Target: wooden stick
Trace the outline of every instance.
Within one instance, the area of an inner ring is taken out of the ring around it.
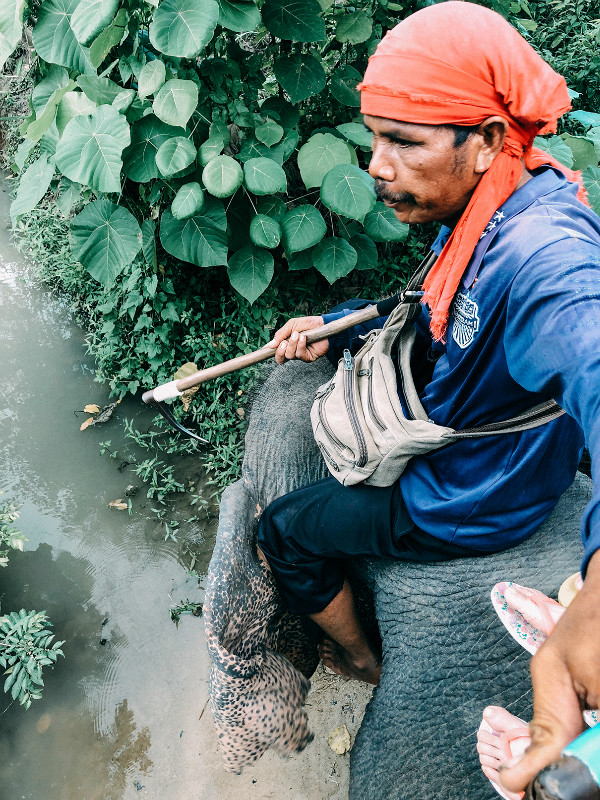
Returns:
[[[265,346],[258,350],[226,361],[211,367],[204,369],[184,378],[164,384],[146,392],[142,396],[144,403],[149,404],[180,396],[184,391],[211,380],[267,360],[275,355],[277,349]],[[357,325],[376,318],[380,315],[376,304],[359,310],[339,319],[305,332],[307,345],[327,338]]]

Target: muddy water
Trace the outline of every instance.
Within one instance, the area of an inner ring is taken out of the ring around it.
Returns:
[[[11,247],[6,226],[8,199],[5,191],[0,196],[0,486],[7,497],[23,504],[19,526],[28,538],[24,553],[12,553],[9,568],[0,571],[0,597],[3,613],[20,608],[46,610],[54,622],[57,638],[65,640],[65,658],[46,674],[44,697],[26,711],[0,692],[0,800],[126,800],[139,797],[178,800],[196,797],[203,767],[196,729],[206,703],[208,670],[201,619],[185,614],[177,628],[168,615],[173,601],[202,599],[197,579],[187,573],[190,555],[181,556],[181,544],[164,540],[164,528],[153,516],[142,490],[134,499],[134,515],[107,507],[136,477],[118,470],[115,462],[99,452],[98,441],[118,438],[119,420],[80,432],[79,427],[85,416],[77,413],[87,403],[107,404],[108,391],[93,380],[93,365],[85,353],[82,334],[64,306],[28,281],[27,266]],[[204,541],[208,553],[213,535],[209,522],[195,522],[195,538]],[[133,399],[119,406],[119,417],[145,414]]]

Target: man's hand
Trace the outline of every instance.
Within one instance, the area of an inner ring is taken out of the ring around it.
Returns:
[[[590,560],[583,588],[573,601],[544,645],[532,659],[531,669],[534,697],[534,716],[530,727],[532,743],[520,761],[513,766],[500,769],[501,784],[510,791],[523,791],[540,770],[559,757],[563,748],[580,734],[584,727],[581,710],[586,708],[597,709],[600,705],[600,550]]]
[[[275,361],[280,364],[295,358],[308,362],[313,362],[328,351],[329,343],[326,339],[307,346],[306,337],[302,332],[324,325],[324,319],[320,316],[308,316],[290,319],[276,333],[273,339],[268,346],[276,349]]]

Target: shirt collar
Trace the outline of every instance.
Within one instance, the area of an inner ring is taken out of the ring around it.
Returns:
[[[549,165],[545,165],[533,171],[533,177],[511,195],[494,214],[483,233],[474,251],[468,266],[463,275],[461,282],[463,286],[470,287],[474,281],[486,251],[502,226],[541,197],[562,188],[569,187],[575,197],[577,192],[577,184],[569,184],[562,172]],[[448,226],[442,225],[438,235],[431,248],[438,256],[441,252],[453,230]]]

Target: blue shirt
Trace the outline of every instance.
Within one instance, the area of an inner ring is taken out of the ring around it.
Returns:
[[[585,440],[591,453],[594,477],[600,461],[600,218],[576,199],[576,187],[551,167],[543,167],[505,202],[489,223],[474,252],[453,302],[446,344],[432,343],[427,310],[423,308],[417,326],[413,371],[425,411],[435,423],[459,429],[507,419],[552,397],[568,412],[555,421],[530,431],[458,441],[447,447],[412,459],[400,479],[403,498],[415,524],[430,535],[484,552],[493,552],[511,547],[530,536],[548,516],[573,479]],[[584,513],[581,529],[585,551],[584,570],[592,553],[600,547],[600,480]],[[330,352],[334,359],[343,347],[359,348],[365,325],[330,340]],[[432,249],[439,252],[450,231],[443,227]],[[346,314],[348,310],[324,316],[326,322]]]

